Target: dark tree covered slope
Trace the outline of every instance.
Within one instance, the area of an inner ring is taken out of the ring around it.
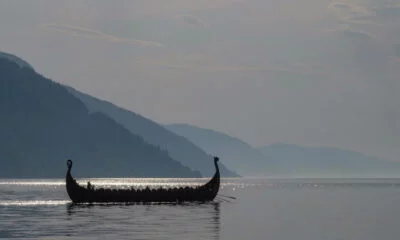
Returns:
[[[140,137],[133,134],[110,118],[102,113],[89,113],[84,104],[70,93],[65,87],[41,76],[31,68],[22,66],[8,58],[0,58],[0,177],[63,177],[66,169],[65,162],[68,158],[75,160],[74,174],[77,176],[102,177],[198,177],[200,172],[195,172],[172,159],[167,152],[147,143]],[[212,167],[212,159],[210,158],[209,163]]]

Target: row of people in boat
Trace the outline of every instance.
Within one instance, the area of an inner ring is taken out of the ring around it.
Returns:
[[[179,192],[183,191],[188,192],[197,190],[200,187],[191,187],[185,186],[187,187],[182,187],[176,188],[178,187],[170,188],[162,188],[160,187],[156,189],[147,187],[143,189],[136,189],[132,187],[129,189],[107,189],[103,188],[95,189],[94,185],[91,184],[89,180],[87,183],[87,187],[86,187],[88,190],[102,192],[116,192],[120,191],[124,192],[128,191],[133,192],[151,193],[164,192]]]

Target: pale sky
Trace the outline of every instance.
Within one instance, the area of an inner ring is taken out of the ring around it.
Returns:
[[[0,50],[17,55],[30,63],[39,72],[47,77],[128,109],[161,123],[185,123],[221,131],[257,146],[280,142],[312,146],[328,146],[348,149],[400,162],[400,97],[397,93],[400,89],[400,4],[390,0],[348,0],[344,1],[296,0],[135,0],[65,0],[0,0]]]

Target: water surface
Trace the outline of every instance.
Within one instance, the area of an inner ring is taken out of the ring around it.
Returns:
[[[0,238],[14,239],[226,239],[241,240],[245,239],[310,240],[316,239],[320,240],[357,239],[363,240],[390,239],[398,239],[400,232],[398,225],[400,221],[400,179],[222,179],[221,194],[214,202],[202,204],[112,204],[76,206],[71,204],[66,193],[63,179],[42,179],[38,180],[2,179],[0,183]],[[169,187],[203,184],[208,179],[90,179],[95,186],[115,188],[127,188],[133,185],[140,188],[148,185],[152,187]],[[229,199],[221,195],[236,196],[236,200]],[[83,178],[80,183],[85,184],[87,180]]]

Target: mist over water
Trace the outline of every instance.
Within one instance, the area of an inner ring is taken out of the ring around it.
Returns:
[[[24,180],[4,179],[0,181],[0,238],[7,239],[184,239],[241,239],[313,240],[361,239],[365,240],[388,239],[396,239],[400,234],[398,223],[400,219],[400,210],[398,206],[400,199],[400,179],[222,179],[221,194],[214,202],[202,204],[112,204],[72,205],[66,193],[63,179]],[[95,186],[118,188],[151,186],[152,187],[170,187],[184,185],[198,185],[204,183],[207,179],[89,179]],[[227,199],[221,195],[235,196],[237,200]],[[80,179],[79,184],[85,184],[88,179]]]

